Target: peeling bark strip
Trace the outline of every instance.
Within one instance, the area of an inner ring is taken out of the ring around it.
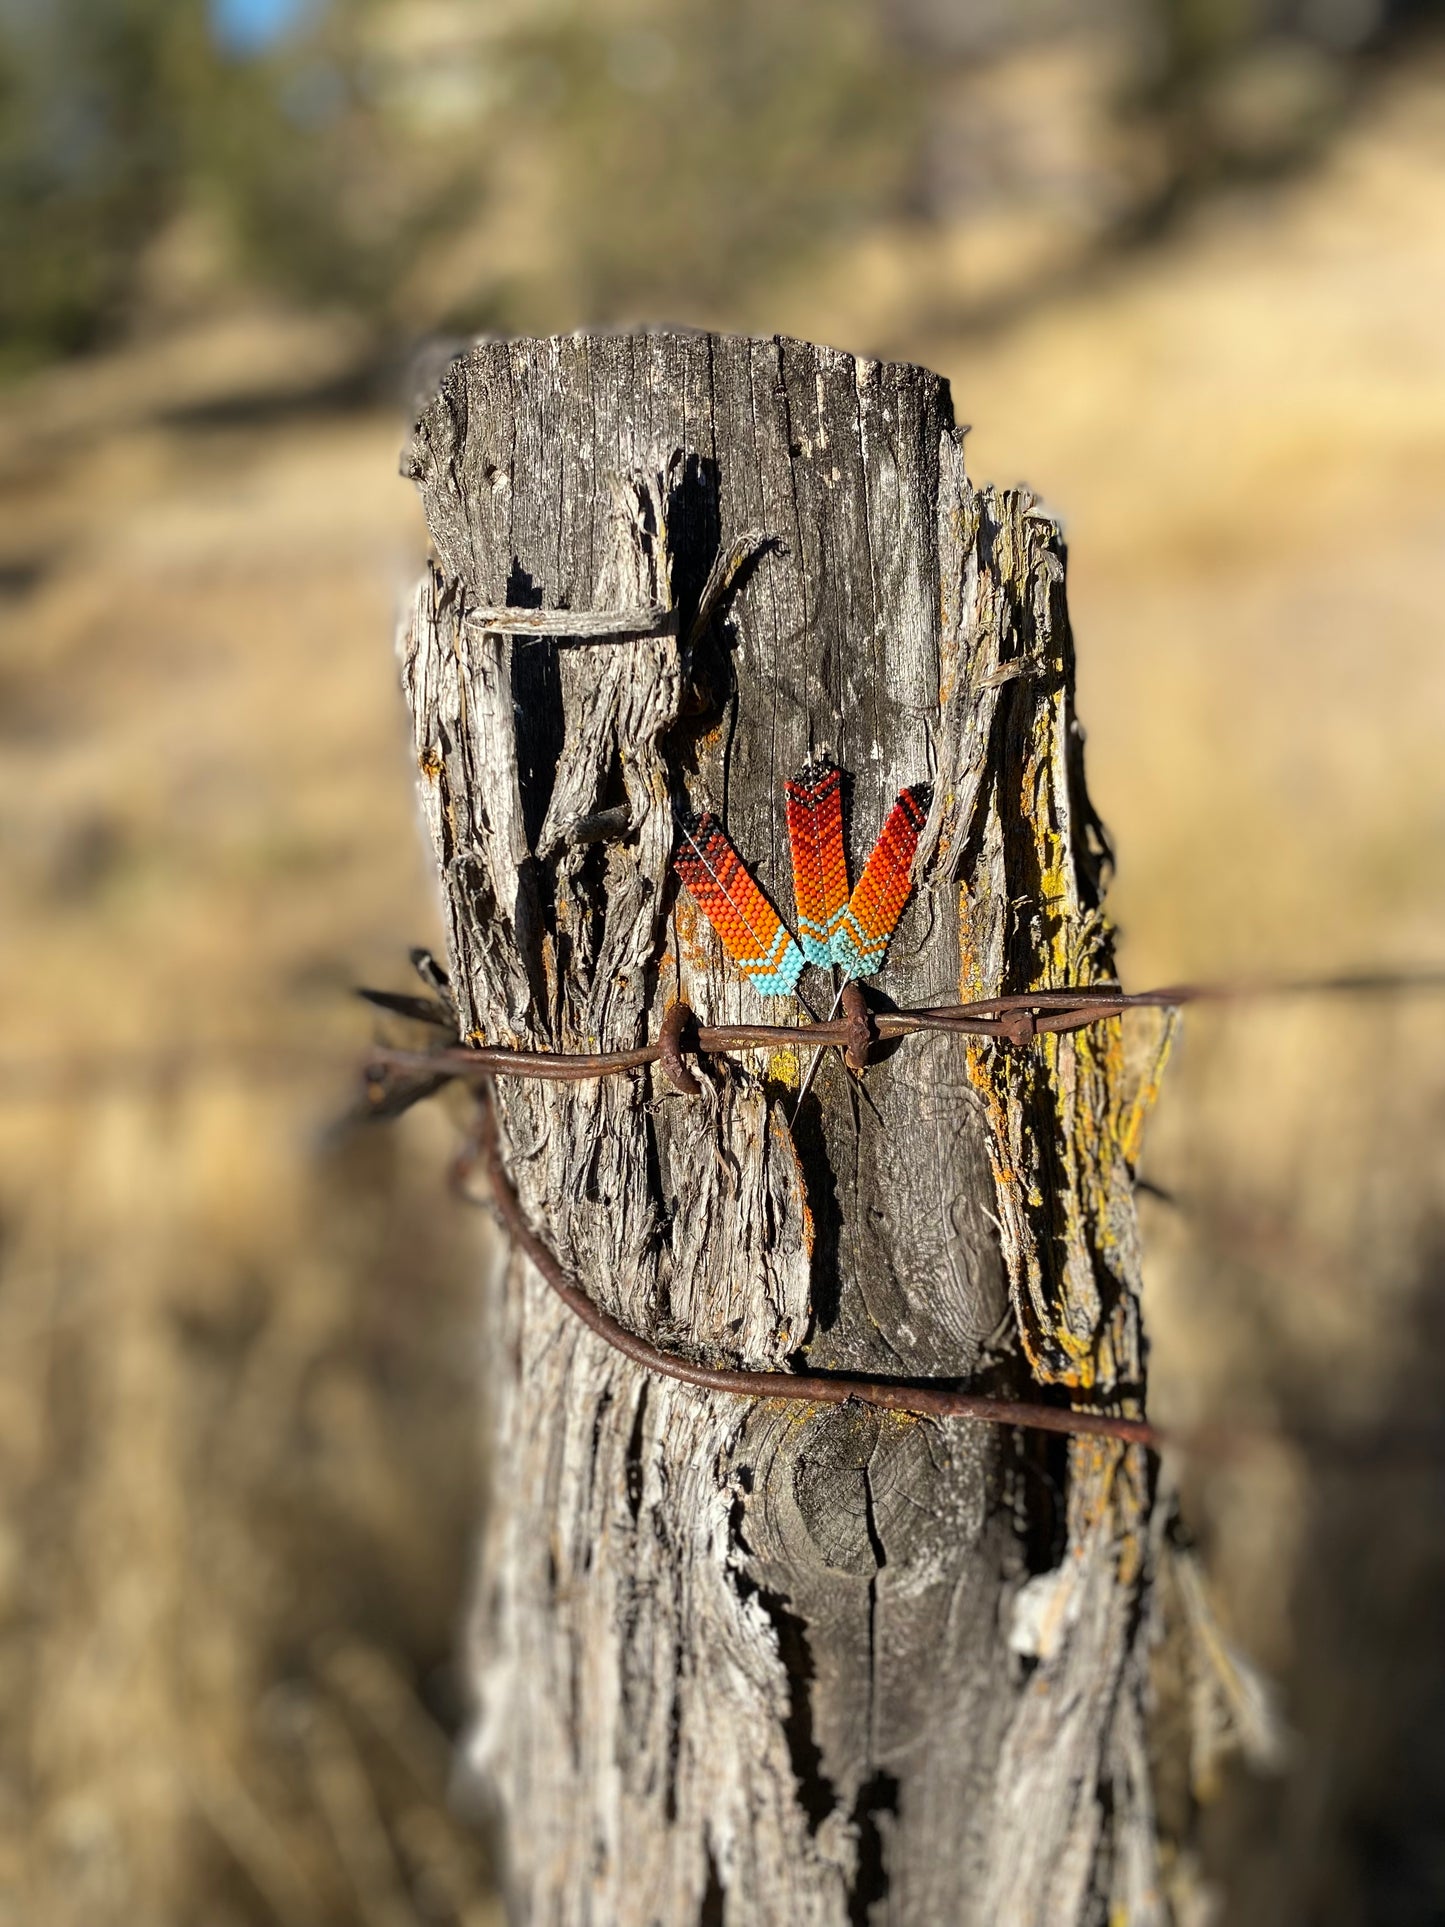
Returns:
[[[969,485],[946,385],[932,374],[795,342],[661,332],[480,344],[447,369],[406,450],[436,548],[402,644],[425,810],[438,855],[458,1008],[473,1041],[543,1049],[624,1050],[655,1036],[675,999],[708,1025],[770,1016],[669,875],[677,820],[713,808],[784,915],[792,906],[783,781],[822,753],[845,770],[853,874],[900,788],[932,784],[913,893],[871,997],[917,1006],[1112,977],[1099,898],[1105,848],[1084,794],[1059,532],[1027,497]],[[1067,1923],[1163,1920],[1144,1707],[1151,1550],[1147,1459],[1115,1441],[1049,1441],[864,1409],[755,1404],[648,1376],[578,1325],[516,1253],[489,1301],[494,1483],[474,1626],[475,1758],[505,1817],[516,1918],[541,1924]],[[660,1067],[587,1084],[505,1082],[498,1098],[511,1169],[528,1216],[601,1306],[658,1345],[717,1363],[939,1376],[1014,1395],[1056,1381],[1112,1410],[1137,1411],[1144,1379],[1131,1167],[1157,1064],[1130,1071],[1117,1019],[1012,1052],[958,1035],[904,1037],[857,1081],[831,1051],[793,1125],[800,1051],[713,1066],[701,1097],[678,1095]]]

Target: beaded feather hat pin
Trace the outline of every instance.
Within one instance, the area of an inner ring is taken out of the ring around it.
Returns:
[[[927,808],[927,785],[915,785],[900,791],[854,888],[849,892],[842,804],[842,772],[830,759],[816,757],[784,785],[799,937],[795,939],[744,863],[715,815],[708,813],[684,830],[674,864],[682,883],[710,921],[732,963],[765,995],[792,994],[806,963],[841,970],[845,980],[868,976],[879,970],[912,886],[911,870]]]

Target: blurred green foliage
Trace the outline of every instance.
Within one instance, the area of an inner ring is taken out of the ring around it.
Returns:
[[[7,360],[85,347],[124,300],[135,252],[155,229],[170,204],[181,158],[181,128],[165,104],[175,99],[176,68],[197,24],[190,9],[160,0],[54,0],[47,7],[10,0],[0,21],[0,256],[6,264],[0,283],[0,338]]]
[[[584,311],[608,321],[663,310],[682,299],[714,304],[839,234],[894,210],[907,191],[925,124],[925,77],[886,24],[886,10],[868,0],[689,0],[626,15],[583,2],[554,15],[548,29],[514,42],[516,116],[544,137],[559,177],[554,218]]]
[[[335,0],[273,48],[250,58],[228,57],[214,44],[204,0],[5,0],[0,13],[0,249],[7,267],[0,285],[0,365],[16,366],[88,346],[129,318],[144,281],[147,248],[179,217],[192,212],[213,224],[233,280],[272,286],[308,305],[333,304],[386,326],[393,294],[433,235],[475,200],[479,184],[468,156],[441,170],[414,155],[404,130],[393,126],[372,77],[366,36],[380,8],[370,0]]]
[[[444,32],[419,45],[404,0],[329,0],[274,45],[248,58],[216,49],[202,0],[3,0],[0,11],[0,340],[9,366],[87,347],[133,312],[149,243],[180,215],[198,212],[222,238],[232,273],[303,301],[348,309],[383,336],[398,329],[504,321],[529,299],[527,263],[459,290],[443,276],[433,297],[416,285],[431,247],[485,210],[503,148],[530,156],[545,199],[537,259],[562,260],[570,296],[597,319],[692,292],[714,298],[838,228],[881,211],[908,171],[910,105],[905,64],[891,49],[871,0],[691,0],[652,11],[581,5],[536,9],[520,28],[500,22],[487,3],[429,10]]]
[[[1362,47],[1389,14],[1383,0],[1303,0],[1282,14],[1283,0],[1102,0],[1086,11],[1050,1],[1011,10],[983,0],[545,0],[308,0],[285,33],[254,46],[218,46],[205,0],[0,0],[0,370],[85,348],[145,310],[156,243],[186,221],[205,237],[226,290],[258,286],[359,318],[378,345],[434,328],[516,327],[736,312],[738,295],[784,268],[795,273],[840,232],[895,215],[953,219],[930,202],[927,170],[950,135],[948,88],[965,68],[976,79],[999,50],[1093,32],[1125,45],[1133,80],[1114,104],[1121,121],[1166,158],[1135,214],[1144,232],[1248,150],[1272,165],[1280,120],[1332,112],[1341,57]],[[1262,86],[1233,84],[1260,47],[1313,48],[1314,70],[1277,62]]]

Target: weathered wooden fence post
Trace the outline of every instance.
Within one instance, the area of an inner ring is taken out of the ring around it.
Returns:
[[[1113,961],[1099,902],[1104,846],[1084,791],[1059,531],[1028,497],[969,484],[946,384],[929,372],[779,340],[654,331],[479,344],[448,367],[406,450],[436,548],[403,644],[424,805],[436,845],[463,1029],[476,1040],[586,1050],[645,1042],[680,994],[706,1022],[772,1016],[678,894],[669,865],[681,812],[712,806],[786,915],[792,910],[782,782],[819,749],[850,771],[853,873],[900,786],[933,785],[911,902],[873,996],[913,1005],[1109,978]],[[614,1927],[683,1923],[1069,1923],[1164,1920],[1145,1724],[1152,1469],[1138,1447],[1027,1436],[983,1424],[751,1401],[652,1377],[583,1330],[515,1254],[491,1296],[487,1350],[494,1484],[474,1617],[475,1756],[501,1807],[517,1919]],[[1143,1383],[1132,1167],[1148,1079],[1130,1078],[1115,1022],[1012,1049],[978,1038],[911,1036],[858,1080],[830,1054],[794,1124],[799,1065],[791,1055],[714,1066],[703,1096],[683,1098],[652,1072],[573,1085],[505,1083],[500,1108],[510,1166],[531,1219],[602,1304],[660,1345],[712,1360],[1051,1387],[1104,1410],[1136,1410]],[[552,612],[528,635],[506,609]]]

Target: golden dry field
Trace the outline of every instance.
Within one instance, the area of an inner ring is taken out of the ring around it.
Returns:
[[[7,896],[0,949],[0,1912],[2,1927],[387,1926],[492,1922],[485,1846],[452,1782],[456,1650],[479,1501],[475,1295],[487,1258],[477,1228],[442,1188],[452,1124],[442,1110],[346,1139],[328,1133],[373,1027],[348,985],[407,982],[406,945],[438,940],[391,652],[396,609],[424,551],[419,509],[396,473],[401,413],[348,393],[353,341],[341,326],[252,307],[43,373],[6,395],[0,430],[0,844]],[[1209,203],[1155,249],[1116,257],[990,332],[949,331],[947,249],[902,227],[862,235],[807,276],[697,320],[788,331],[929,362],[950,376],[978,478],[1030,481],[1065,520],[1093,794],[1115,839],[1126,982],[1445,965],[1445,60],[1424,54],[1388,77],[1311,171]],[[1205,1868],[1226,1922],[1424,1922],[1445,1906],[1445,1461],[1445,998],[1425,993],[1199,1009],[1167,1080],[1145,1169],[1174,1201],[1145,1198],[1156,1416],[1336,1428],[1350,1449],[1309,1456],[1268,1447],[1177,1468],[1227,1635],[1275,1683],[1288,1738],[1283,1770],[1228,1776],[1205,1820]]]

